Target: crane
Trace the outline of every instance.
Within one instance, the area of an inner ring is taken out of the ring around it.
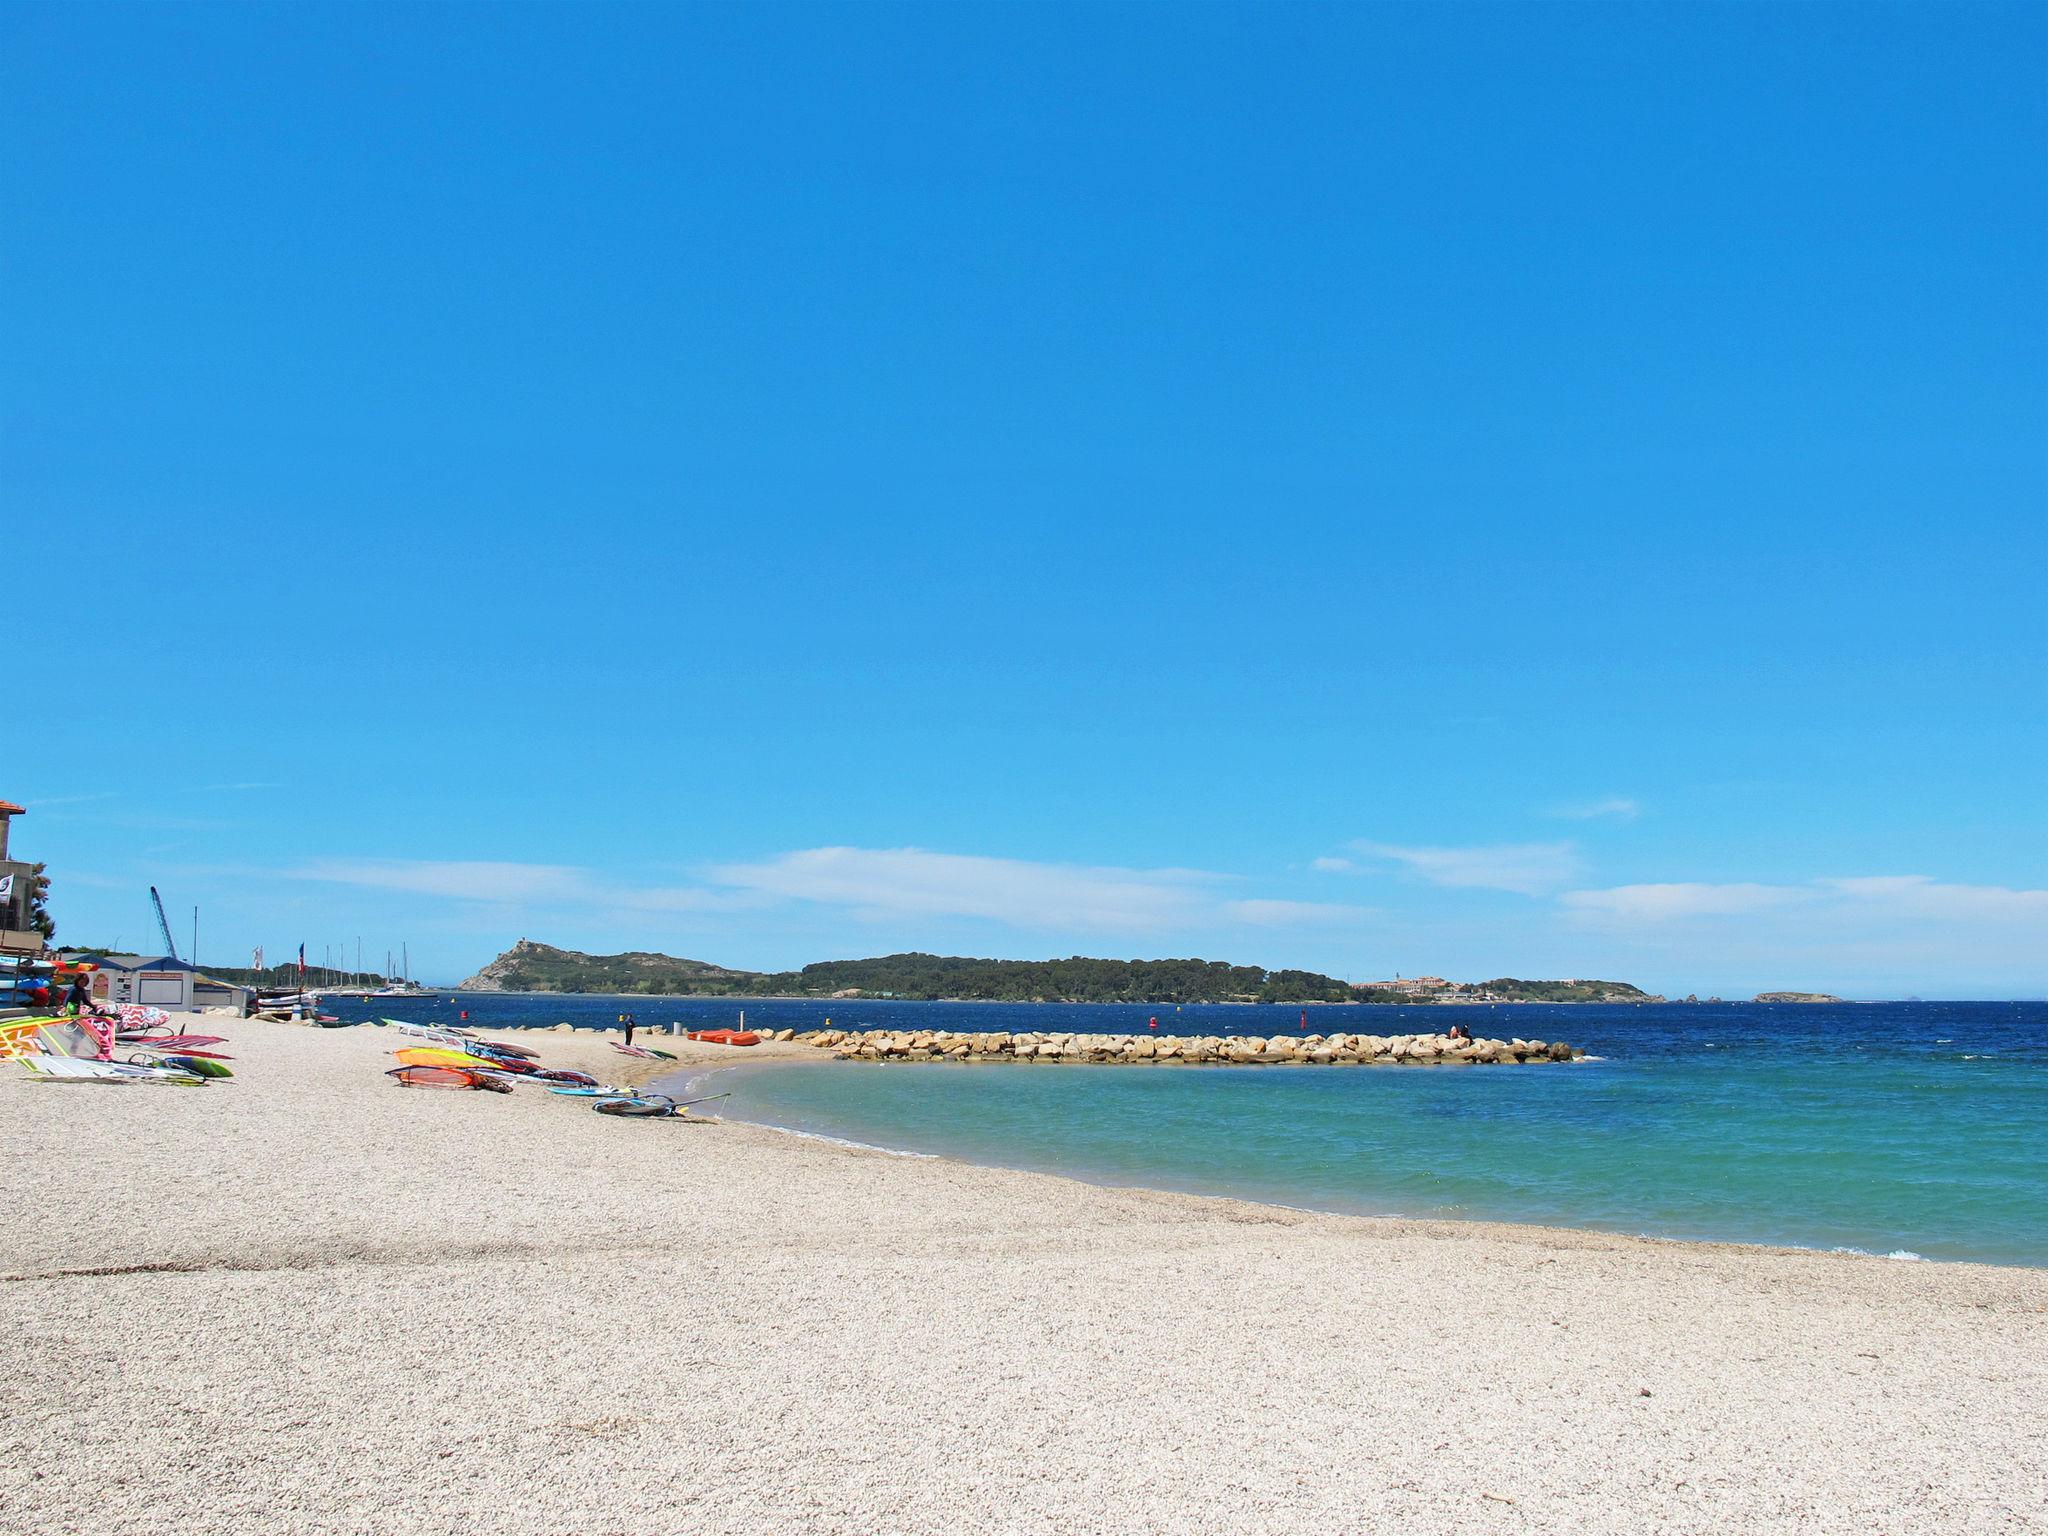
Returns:
[[[149,890],[164,943],[169,956],[173,960],[179,959],[175,944],[157,888],[152,885]]]

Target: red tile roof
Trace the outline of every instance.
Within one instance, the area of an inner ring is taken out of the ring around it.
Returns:
[[[0,800],[0,815],[26,814],[26,807],[2,800]]]

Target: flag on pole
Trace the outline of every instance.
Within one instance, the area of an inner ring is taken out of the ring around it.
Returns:
[[[297,963],[298,976],[302,988],[306,969],[305,946],[303,940],[298,948]]]

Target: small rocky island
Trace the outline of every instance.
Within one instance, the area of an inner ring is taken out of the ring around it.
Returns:
[[[1002,1061],[1043,1063],[1289,1065],[1498,1065],[1571,1061],[1585,1054],[1566,1043],[1537,1040],[1454,1039],[1442,1034],[1380,1036],[1363,1034],[1194,1037],[1031,1032],[851,1031],[827,1029],[777,1036],[832,1053],[835,1058],[871,1061]]]
[[[1828,1004],[1841,1003],[1843,999],[1834,995],[1806,992],[1780,991],[1757,994],[1753,1000],[1757,1004],[1787,1003],[1792,1004]]]

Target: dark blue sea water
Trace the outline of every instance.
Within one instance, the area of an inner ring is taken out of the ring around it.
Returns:
[[[2033,1265],[2048,1265],[2048,1003],[1310,1008],[1308,1032],[1420,1033],[1465,1020],[1476,1034],[1570,1040],[1600,1059],[1568,1066],[1504,1068],[1127,1067],[816,1063],[765,1065],[732,1075],[727,1113],[813,1134],[1108,1182],[1224,1194],[1337,1211],[1538,1222],[1624,1232]],[[1141,1032],[1155,1015],[1164,1034],[1300,1034],[1298,1008],[804,1002],[479,995],[402,1015],[446,1019],[466,1005],[478,1024],[610,1023],[625,1009],[645,1025],[733,1025],[742,1006],[752,1027],[886,1027]],[[378,1008],[347,1004],[344,1017],[371,1016]]]

